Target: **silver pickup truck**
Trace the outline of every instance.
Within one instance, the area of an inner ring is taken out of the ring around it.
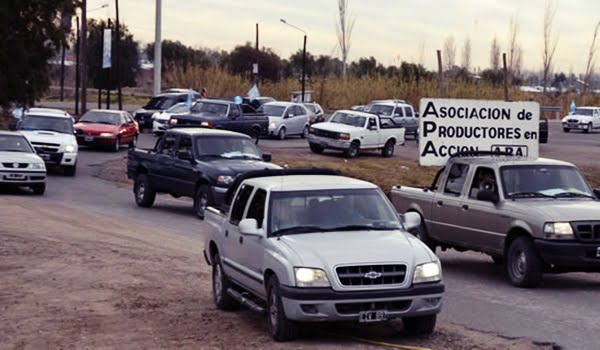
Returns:
[[[391,199],[398,212],[417,212],[423,219],[422,224],[414,233],[434,251],[438,246],[444,249],[453,248],[459,251],[472,250],[489,254],[497,264],[504,264],[507,277],[517,287],[534,287],[541,284],[543,272],[600,272],[600,191],[592,189],[578,169],[570,163],[546,159],[529,160],[521,158],[502,156],[458,156],[450,158],[445,167],[438,172],[431,187],[422,188],[399,186],[392,188]]]
[[[290,340],[297,336],[299,322],[345,321],[374,322],[401,318],[407,334],[428,334],[433,332],[444,292],[439,261],[433,252],[406,230],[420,226],[420,217],[413,212],[401,218],[380,189],[371,183],[340,176],[330,170],[296,170],[269,170],[247,173],[238,177],[226,195],[226,206],[220,210],[209,208],[205,219],[216,228],[206,236],[204,256],[213,269],[213,292],[215,305],[221,309],[230,310],[242,305],[259,312],[267,311],[269,329],[273,338],[278,341]]]

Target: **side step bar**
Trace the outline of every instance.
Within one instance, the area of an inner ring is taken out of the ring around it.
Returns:
[[[258,313],[265,313],[266,309],[262,307],[253,301],[246,297],[241,293],[231,288],[227,289],[227,293],[241,304],[247,307],[251,310]]]

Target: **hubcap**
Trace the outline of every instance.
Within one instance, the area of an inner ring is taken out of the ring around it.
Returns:
[[[517,250],[513,253],[512,264],[511,263],[513,273],[516,278],[521,279],[525,274],[527,266],[527,263],[524,251],[520,250]]]
[[[284,139],[286,134],[285,129],[281,129],[279,133],[279,137],[280,139]]]
[[[221,299],[222,285],[222,274],[220,264],[217,264],[215,268],[215,273],[213,289],[214,289],[214,293],[216,301],[219,302]]]
[[[208,200],[206,194],[202,193],[200,193],[197,202],[197,210],[199,214],[203,214],[208,206]]]
[[[270,298],[271,300],[269,310],[270,322],[273,329],[276,329],[277,326],[278,312],[276,304],[277,301],[275,293],[273,288],[270,293]]]
[[[137,196],[139,202],[140,200],[140,202],[144,199],[145,191],[145,184],[143,183],[139,183],[138,185]]]

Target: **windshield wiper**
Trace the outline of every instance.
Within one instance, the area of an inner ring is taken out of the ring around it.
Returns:
[[[362,225],[345,225],[347,226],[342,226],[330,228],[328,228],[324,231],[346,231],[367,230],[396,230],[401,229],[398,227],[384,226]]]
[[[279,237],[284,234],[298,234],[302,233],[321,232],[326,231],[322,228],[317,226],[304,225],[302,226],[295,226],[278,230],[272,233],[273,236],[278,237]]]
[[[200,155],[200,157],[215,158],[226,158],[221,155],[217,154],[203,154],[205,155]]]
[[[557,197],[550,195],[549,195],[539,192],[518,192],[510,194],[510,198],[528,197],[537,198],[551,198],[555,199]]]
[[[574,192],[561,192],[563,193],[556,194],[555,197],[563,197],[584,198],[588,198],[595,199],[595,197],[587,194]]]
[[[223,158],[233,159],[238,158],[249,159],[259,160],[263,159],[257,156],[251,155],[233,155],[231,156],[227,156]]]

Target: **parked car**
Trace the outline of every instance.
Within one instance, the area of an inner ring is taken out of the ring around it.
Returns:
[[[181,114],[173,115],[169,121],[170,127],[203,127],[227,130],[242,133],[253,137],[257,143],[260,135],[266,135],[268,127],[268,118],[262,113],[257,111],[252,107],[246,104],[238,104],[232,101],[215,99],[211,100],[206,99],[196,102],[188,114]]]
[[[392,157],[397,144],[404,144],[405,128],[396,124],[392,118],[364,112],[348,110],[341,110],[334,113],[328,122],[313,124],[310,128],[310,134],[308,139],[311,151],[315,153],[321,153],[326,149],[343,150],[346,157],[351,158],[355,157],[359,154],[361,150],[381,150],[384,157]]]
[[[563,131],[567,133],[573,130],[579,130],[585,133],[592,133],[596,129],[600,129],[600,107],[578,107],[573,113],[567,116],[562,119]]]
[[[186,114],[190,112],[191,106],[189,106],[187,102],[182,102],[174,105],[165,111],[164,111],[157,115],[153,119],[153,125],[152,130],[155,135],[158,135],[164,132],[169,126],[169,121],[172,116],[176,114]]]
[[[270,102],[262,106],[262,111],[268,118],[269,123],[268,130],[269,136],[284,140],[287,136],[298,135],[305,139],[308,135],[309,127],[309,121],[308,112],[306,108],[300,104],[289,102]]]
[[[419,119],[412,106],[406,103],[402,100],[382,100],[380,101],[372,101],[367,107],[365,111],[387,117],[392,117],[395,123],[405,128],[405,133],[412,135],[416,140],[419,135]]]
[[[310,123],[311,124],[317,123],[326,121],[325,120],[325,115],[323,110],[321,106],[317,103],[303,103],[304,107],[308,110]]]
[[[128,152],[127,176],[134,181],[134,192],[136,204],[141,207],[152,207],[157,193],[168,193],[175,197],[185,196],[193,198],[195,212],[199,218],[203,220],[206,206],[222,204],[223,197],[229,186],[238,175],[251,170],[280,167],[269,162],[271,158],[270,154],[262,154],[257,148],[251,138],[245,135],[228,131],[199,128],[168,129],[157,141],[153,150],[133,149]]]
[[[233,310],[242,304],[257,312],[267,311],[269,333],[276,341],[287,341],[297,337],[300,323],[343,321],[366,323],[401,318],[406,332],[413,334],[429,334],[434,331],[437,315],[441,308],[444,288],[439,260],[433,252],[406,231],[420,224],[419,216],[414,213],[407,213],[402,221],[385,195],[376,185],[363,181],[336,175],[332,170],[289,170],[250,172],[239,177],[229,190],[225,206],[220,209],[210,208],[207,212],[207,220],[214,228],[206,237],[204,256],[213,269],[213,300],[220,310]]]
[[[66,111],[58,109],[50,108],[37,107],[33,107],[26,110],[25,114],[30,113],[34,114],[39,113],[44,113],[57,114],[66,116],[70,117],[74,124],[75,122],[75,118]]]
[[[118,110],[90,110],[83,115],[75,126],[75,130],[78,144],[88,146],[99,146],[110,147],[113,151],[118,152],[122,144],[128,144],[131,149],[136,146],[139,133],[139,126],[127,112]]]
[[[160,94],[154,97],[141,109],[136,110],[133,114],[134,119],[139,123],[140,131],[144,129],[149,129],[153,127],[153,118],[162,112],[168,109],[177,103],[186,102],[189,96],[187,90],[184,92],[177,92]],[[199,93],[192,93],[192,101],[200,98]]]
[[[422,217],[422,224],[414,233],[434,251],[438,245],[444,249],[453,248],[459,251],[473,250],[490,255],[495,263],[504,264],[506,275],[512,284],[519,287],[535,287],[541,283],[543,272],[600,271],[600,190],[593,191],[576,166],[566,162],[541,158],[536,160],[506,156],[479,156],[457,154],[439,171],[430,187],[421,188],[405,186],[397,186],[392,189],[391,198],[398,212],[416,212]]]
[[[40,111],[34,111],[28,110],[16,127],[28,140],[35,149],[37,154],[42,158],[47,165],[53,165],[62,167],[66,176],[75,176],[76,172],[78,152],[78,146],[74,131],[73,121],[72,117],[65,112],[61,113],[51,113]]]
[[[192,89],[186,88],[170,88],[166,90],[165,89],[164,93],[184,93],[186,94],[191,93],[196,96],[199,96],[200,94],[200,93]]]
[[[21,133],[17,132],[0,131],[0,186],[7,187],[30,187],[36,195],[43,195],[46,187],[46,168],[44,162],[36,153],[33,147],[30,143]]]

